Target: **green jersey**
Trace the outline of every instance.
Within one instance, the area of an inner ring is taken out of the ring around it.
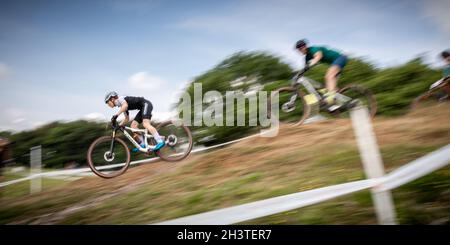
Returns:
[[[320,62],[331,64],[342,54],[334,50],[321,46],[312,46],[307,49],[306,60],[307,61],[308,61],[314,58],[314,54],[317,52],[321,51],[323,56]]]
[[[450,64],[446,66],[443,71],[444,78],[448,76],[450,76]]]

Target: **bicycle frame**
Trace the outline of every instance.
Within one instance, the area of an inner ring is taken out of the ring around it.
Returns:
[[[137,129],[125,126],[126,127],[120,128],[122,127],[114,127],[113,136],[111,144],[110,152],[113,152],[114,148],[114,140],[116,133],[117,130],[119,130],[123,132],[123,133],[126,137],[135,147],[139,149],[139,151],[146,153],[150,150],[152,150],[156,147],[148,144],[148,139],[153,138],[153,136],[149,134],[148,133],[147,129]],[[128,130],[134,133],[142,133],[144,136],[144,143],[145,147],[141,147],[134,139],[127,130]],[[161,136],[162,139],[165,140],[165,136]]]
[[[294,88],[296,84],[297,85],[301,85],[306,89],[309,94],[312,94],[316,96],[317,100],[321,100],[322,98],[322,97],[318,92],[316,88],[321,88],[321,86],[319,83],[312,79],[302,76],[295,80],[295,83]]]
[[[148,134],[147,129],[136,129],[129,127],[125,127],[125,130],[123,130],[124,135],[130,140],[130,142],[142,152],[148,152],[148,150],[153,150],[154,148],[154,146],[150,146],[148,143],[148,139],[151,138],[153,138],[153,136]],[[142,148],[134,139],[126,130],[128,130],[134,133],[142,133],[144,136],[144,142],[145,148]]]
[[[294,91],[297,91],[300,87],[301,86],[305,88],[308,93],[308,94],[304,96],[305,100],[307,100],[307,103],[311,105],[314,104],[323,99],[322,95],[316,90],[324,87],[321,84],[316,81],[309,78],[302,76],[306,72],[304,71],[298,73],[292,78],[292,82],[291,85],[294,89]],[[295,93],[291,97],[289,103],[294,103],[298,96],[298,95],[299,94]],[[311,95],[313,96],[311,99]]]
[[[316,81],[307,77],[303,76],[304,72],[299,73],[293,77],[293,86],[296,90],[300,87],[298,86],[303,86],[306,90],[308,93],[305,97],[309,96],[310,95],[314,95],[314,96],[316,100],[311,101],[315,103],[322,100],[324,98],[323,95],[318,92],[318,89],[323,89],[322,85]],[[335,94],[339,100],[344,101],[348,101],[352,99],[348,97],[339,93]],[[290,99],[293,100],[297,99],[297,94],[296,94]]]

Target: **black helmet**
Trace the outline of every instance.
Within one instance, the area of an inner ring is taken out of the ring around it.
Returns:
[[[307,45],[307,41],[306,39],[302,39],[298,41],[297,40],[295,47],[297,49]]]
[[[450,55],[450,50],[446,50],[441,53],[441,57],[444,59],[448,58]]]
[[[109,103],[108,102],[112,97],[116,97],[119,95],[115,92],[114,91],[107,93],[105,97],[105,103]]]

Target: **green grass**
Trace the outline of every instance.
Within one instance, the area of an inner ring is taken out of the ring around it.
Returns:
[[[41,181],[41,192],[30,194],[30,180],[9,185],[0,189],[0,224],[6,224],[14,221],[29,220],[27,223],[32,222],[30,218],[61,210],[68,206],[90,197],[93,193],[89,191],[79,191],[70,188],[70,181],[58,179],[42,178]],[[18,173],[12,173],[5,171],[3,182],[24,177],[27,171]]]
[[[2,195],[1,193],[0,199],[7,198],[5,199],[13,198],[22,197],[30,194],[30,186],[31,180],[21,182],[17,183],[4,187],[2,187]],[[68,181],[58,179],[42,178],[41,181],[41,190],[46,190],[50,188],[58,186],[59,187],[68,183]]]
[[[27,180],[13,184],[3,187],[1,187],[0,200],[3,199],[15,198],[25,196],[30,194],[30,180]],[[59,179],[49,178],[41,178],[41,189],[44,190],[49,189],[53,187],[59,187],[65,184],[69,183],[69,181]],[[22,178],[27,176],[29,173],[28,171],[24,171],[13,173],[4,170],[3,179],[4,182]]]
[[[232,178],[220,183],[205,183],[196,177],[167,180],[183,173],[178,173],[168,176],[162,176],[166,181],[160,185],[143,186],[135,191],[124,196],[113,198],[96,207],[83,210],[67,218],[63,223],[78,223],[129,224],[155,222],[249,202],[291,193],[345,182],[360,179],[364,176],[359,158],[354,149],[336,147],[331,153],[318,157],[309,166],[298,171],[292,168],[288,175],[284,171],[271,168],[262,168],[257,172]],[[376,224],[376,219],[373,208],[370,192],[366,190],[307,207],[246,222],[243,224]],[[448,167],[420,179],[394,191],[394,196],[400,223],[416,223],[428,224],[439,217],[450,218],[448,210],[450,200],[441,200],[442,193],[449,190],[450,178]],[[385,160],[398,164],[414,159],[419,155],[437,147],[426,146],[422,147],[391,146],[381,150],[385,153]],[[299,150],[298,153],[286,154],[284,158],[276,157],[271,161],[267,160],[265,164],[273,167],[282,162],[288,165],[299,154],[307,154]],[[433,211],[433,216],[426,210],[416,212],[413,207],[425,202],[430,202],[441,207],[448,207]],[[398,161],[399,155],[403,154],[403,161]],[[387,154],[398,149],[397,154]],[[158,196],[153,196],[156,190]],[[408,154],[413,152],[418,154]],[[176,189],[171,188],[176,185]]]

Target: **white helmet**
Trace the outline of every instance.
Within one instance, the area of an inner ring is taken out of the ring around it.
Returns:
[[[107,93],[105,97],[105,103],[109,103],[108,102],[112,97],[116,97],[119,95],[115,92],[114,91]]]

